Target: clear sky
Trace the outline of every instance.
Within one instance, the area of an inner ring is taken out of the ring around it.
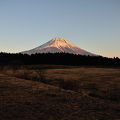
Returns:
[[[0,51],[7,52],[18,52],[30,49],[39,46],[44,43],[55,37],[62,37],[76,44],[82,48],[94,53],[109,57],[113,57],[116,56],[120,57],[120,0],[0,0]]]

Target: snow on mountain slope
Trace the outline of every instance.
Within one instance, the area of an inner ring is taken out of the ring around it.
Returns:
[[[42,45],[38,47],[27,51],[21,52],[23,54],[29,54],[29,55],[37,53],[69,53],[74,54],[85,55],[96,56],[96,55],[87,51],[82,49],[74,44],[62,38],[55,38]]]

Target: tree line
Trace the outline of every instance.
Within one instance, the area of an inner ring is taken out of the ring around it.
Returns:
[[[120,66],[120,59],[117,57],[111,58],[99,56],[92,56],[78,55],[66,53],[50,53],[34,54],[30,55],[17,53],[18,54],[12,53],[0,53],[0,65],[26,65],[43,64],[48,64],[65,65],[74,65],[78,66],[82,65],[89,66]]]

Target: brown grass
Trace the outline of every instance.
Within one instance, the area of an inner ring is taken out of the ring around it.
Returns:
[[[119,69],[105,68],[85,68],[83,67],[77,68],[74,67],[70,68],[71,67],[67,68],[65,67],[64,69],[58,68],[60,69],[43,69],[45,70],[39,69],[28,69],[28,67],[23,67],[20,69],[15,69],[12,67],[4,67],[1,72],[9,76],[12,76],[28,80],[30,80],[42,82],[46,84],[54,85],[67,90],[71,90],[79,92],[81,92],[81,91],[85,94],[93,97],[97,97],[102,99],[106,99],[114,101],[120,102],[120,94],[119,96],[120,90],[119,88],[120,84],[120,73]]]
[[[25,68],[19,69],[15,69],[11,67],[4,67],[1,71],[1,73],[6,74],[6,75],[20,78],[28,80],[39,81],[44,81],[45,77],[44,76],[44,71],[36,70],[29,70]]]
[[[30,66],[14,69],[10,67],[6,67],[1,70],[1,73],[6,75],[0,77],[0,90],[2,95],[0,100],[4,100],[5,105],[3,105],[6,109],[6,111],[2,110],[2,116],[3,120],[13,120],[17,117],[21,120],[23,115],[24,120],[40,120],[38,119],[47,120],[86,120],[97,120],[95,119],[102,120],[119,120],[120,118],[120,90],[120,69],[107,68],[103,68],[71,67],[64,67],[62,70],[61,66],[58,70],[58,68],[51,69],[46,66],[47,69],[29,69],[33,67]],[[9,109],[16,110],[16,112],[13,112]],[[10,112],[13,115],[10,119]],[[6,113],[6,118],[4,113]],[[17,78],[23,78],[22,79]]]

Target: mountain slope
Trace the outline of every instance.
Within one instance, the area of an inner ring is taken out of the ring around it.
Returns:
[[[62,38],[55,38],[42,45],[36,48],[26,51],[22,52],[24,54],[29,54],[29,55],[37,53],[68,53],[75,54],[86,55],[95,56],[95,54],[94,54],[82,49],[74,44]]]

